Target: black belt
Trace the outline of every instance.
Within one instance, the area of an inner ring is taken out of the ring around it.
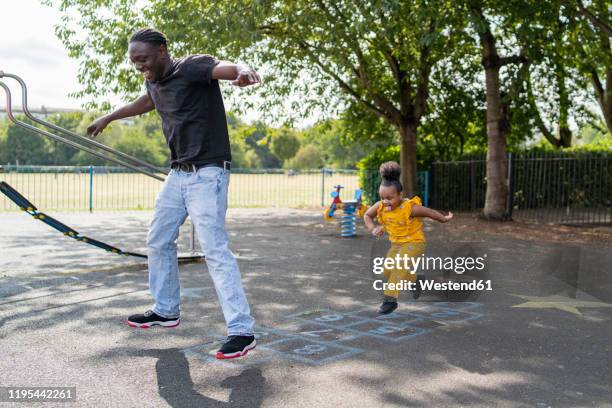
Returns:
[[[186,172],[197,172],[199,169],[207,167],[219,167],[225,170],[231,170],[231,162],[227,161],[220,161],[212,163],[204,164],[200,164],[200,165],[184,163],[172,163],[171,169],[178,170]]]

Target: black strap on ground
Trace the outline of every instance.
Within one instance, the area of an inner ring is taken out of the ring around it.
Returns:
[[[5,182],[0,182],[0,191],[6,195],[11,200],[22,210],[67,236],[74,239],[113,253],[121,255],[137,257],[146,259],[148,255],[124,251],[100,241],[81,235],[75,230],[50,216],[40,211],[29,201],[17,191]]]

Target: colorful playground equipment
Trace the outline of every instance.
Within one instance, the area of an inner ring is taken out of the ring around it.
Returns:
[[[335,190],[331,194],[333,200],[330,206],[325,209],[324,216],[326,221],[331,222],[333,219],[337,210],[343,211],[340,217],[341,233],[341,237],[352,237],[356,236],[356,226],[357,216],[362,217],[367,209],[365,205],[362,202],[362,192],[360,188],[355,191],[354,201],[342,201],[340,197],[340,190],[345,187],[341,185],[334,186]]]

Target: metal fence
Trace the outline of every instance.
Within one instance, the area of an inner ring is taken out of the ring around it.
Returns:
[[[508,164],[510,195],[508,210],[515,219],[520,219],[571,224],[598,223],[612,223],[612,155],[598,154],[523,154],[509,157]],[[0,165],[0,181],[6,181],[41,209],[78,211],[151,209],[163,183],[121,167],[75,166],[24,166]],[[378,200],[377,192],[380,181],[377,171],[323,169],[296,171],[277,169],[232,169],[229,196],[229,207],[247,207],[312,208],[328,205],[331,201],[330,194],[338,184],[345,186],[341,193],[342,200],[351,200],[357,188],[362,188],[367,202]],[[486,187],[486,159],[482,157],[474,160],[434,163],[431,173],[420,172],[418,176],[420,194],[424,205],[439,209],[448,209],[456,211],[478,211],[484,207]],[[0,194],[0,211],[18,210],[12,202]]]
[[[508,155],[508,183],[510,192],[507,211],[515,219],[568,224],[612,223],[612,155],[592,153],[552,153]],[[484,206],[486,187],[486,159],[482,159],[452,162],[437,162],[432,167],[431,194],[432,207],[462,211],[481,210]]]
[[[146,176],[121,167],[83,166],[22,166],[6,165],[0,167],[0,181],[5,181],[20,192],[39,208],[47,210],[78,210],[82,211],[111,210],[140,210],[153,208],[156,197],[163,184]],[[357,170],[318,169],[314,170],[290,171],[279,169],[232,169],[229,191],[229,207],[276,207],[293,208],[316,207],[320,205],[327,205],[335,185],[343,185],[342,199],[352,198],[355,189],[359,188],[359,179]],[[18,210],[15,204],[0,193],[0,211]]]

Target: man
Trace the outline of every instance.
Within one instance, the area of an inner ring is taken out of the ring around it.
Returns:
[[[171,59],[167,49],[167,40],[163,33],[150,28],[135,31],[129,41],[128,55],[136,69],[144,75],[147,93],[126,106],[96,120],[87,128],[88,133],[95,137],[113,120],[139,115],[156,109],[162,120],[163,130],[171,152],[171,170],[155,203],[155,210],[147,240],[150,291],[156,303],[150,311],[130,316],[127,321],[130,326],[145,328],[153,326],[174,327],[179,324],[180,287],[179,283],[176,241],[180,227],[189,214],[195,228],[227,324],[228,340],[217,353],[217,358],[231,358],[243,356],[257,345],[252,331],[254,323],[242,286],[240,272],[235,258],[229,249],[225,222],[231,153],[224,106],[218,80],[233,80],[232,84],[241,87],[260,82],[259,75],[248,68],[217,60],[207,55],[194,55],[179,59]]]

